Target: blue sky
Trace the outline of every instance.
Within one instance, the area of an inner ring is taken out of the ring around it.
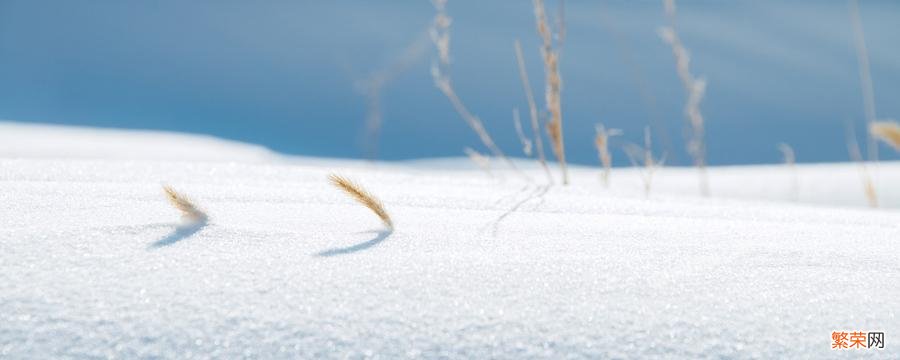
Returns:
[[[379,158],[390,160],[461,155],[464,146],[486,151],[433,84],[428,70],[436,54],[424,34],[434,14],[429,1],[181,1],[127,2],[107,0],[84,2],[31,0],[0,1],[0,118],[15,121],[178,131],[206,134],[260,144],[284,153],[336,157],[365,157],[366,101],[358,84],[399,62],[406,63],[382,89],[383,126],[379,140]],[[775,144],[783,141],[795,147],[800,162],[846,161],[845,124],[851,120],[862,133],[863,109],[847,1],[679,1],[678,30],[692,57],[692,72],[707,79],[707,95],[701,106],[707,121],[707,147],[711,164],[769,163],[781,160]],[[569,160],[584,164],[597,163],[592,143],[595,122],[625,130],[617,144],[640,142],[642,129],[652,124],[658,152],[666,152],[669,164],[688,164],[684,147],[685,121],[681,110],[686,97],[676,74],[671,51],[655,33],[666,22],[660,1],[570,1],[566,3],[567,37],[562,57],[564,127]],[[512,43],[521,39],[532,83],[540,93],[544,82],[530,1],[450,1],[452,74],[457,91],[508,154],[521,155],[511,117],[512,107],[527,108],[517,73]],[[862,0],[861,11],[869,51],[879,118],[900,118],[900,51],[895,42],[900,32],[900,2]],[[621,151],[615,151],[618,165],[628,163]],[[551,15],[556,3],[547,1]]]

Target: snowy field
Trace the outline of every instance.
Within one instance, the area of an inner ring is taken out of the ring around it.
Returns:
[[[692,169],[663,168],[654,180],[652,192],[646,198],[636,169],[614,169],[611,190],[601,187],[598,168],[573,167],[571,186],[546,187],[542,169],[522,161],[531,183],[497,165],[493,178],[463,159],[379,163],[281,156],[253,146],[196,136],[150,132],[99,130],[0,123],[0,346],[0,358],[438,358],[843,358],[854,355],[878,358],[900,358],[900,163],[883,163],[873,168],[883,209],[867,209],[855,164],[799,165],[796,171],[800,191],[794,202],[792,170],[781,165],[710,168],[712,198],[697,197],[696,174]],[[397,227],[387,233],[376,217],[331,186],[325,177],[334,171],[357,180],[383,200]],[[169,184],[191,198],[211,216],[206,227],[185,227],[162,194],[161,184]],[[831,332],[836,331],[884,331],[885,349],[831,351]]]

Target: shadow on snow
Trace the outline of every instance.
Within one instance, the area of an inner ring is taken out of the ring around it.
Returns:
[[[173,232],[158,240],[149,245],[147,249],[156,249],[174,244],[195,234],[207,226],[208,222],[206,220],[187,224],[177,225],[173,231]]]
[[[325,250],[316,254],[317,257],[329,257],[350,254],[366,250],[377,245],[387,239],[393,232],[392,230],[381,230],[377,231],[370,231],[367,233],[376,233],[376,235],[373,239],[347,247],[335,248]]]

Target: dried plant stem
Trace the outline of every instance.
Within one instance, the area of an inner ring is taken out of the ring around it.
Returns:
[[[633,166],[638,167],[642,165],[641,178],[644,184],[645,196],[649,196],[652,184],[653,176],[655,172],[665,161],[664,157],[657,161],[652,154],[652,144],[651,133],[649,127],[645,127],[644,132],[644,147],[633,144],[628,144],[625,148],[625,152]]]
[[[198,208],[191,200],[174,190],[171,186],[163,185],[163,189],[167,199],[171,205],[181,212],[183,219],[192,222],[205,222],[208,218],[207,214]]]
[[[690,54],[683,45],[675,28],[675,0],[664,0],[666,14],[670,21],[670,26],[659,28],[659,36],[671,47],[676,63],[676,70],[688,95],[684,111],[691,127],[691,135],[687,147],[689,153],[692,157],[700,175],[700,191],[703,196],[709,196],[709,188],[706,170],[706,152],[704,139],[705,135],[704,120],[699,107],[705,93],[706,85],[705,79],[695,77],[690,71]]]
[[[374,196],[359,185],[347,178],[332,173],[328,178],[332,184],[354,199],[354,200],[373,211],[382,221],[386,227],[393,230],[393,223],[389,215],[385,209],[381,201]]]
[[[468,156],[470,160],[474,163],[481,169],[486,172],[489,176],[493,177],[493,174],[490,168],[490,159],[477,151],[468,147],[464,148],[464,153]]]
[[[514,126],[518,137],[522,145],[523,149],[523,153],[529,158],[532,154],[532,141],[525,135],[521,121],[519,113],[518,108],[513,108],[513,114]]]
[[[477,134],[482,142],[495,156],[500,157],[509,162],[511,166],[515,167],[495,143],[484,127],[480,119],[469,111],[457,95],[452,86],[449,78],[444,75],[437,67],[432,67],[432,73],[436,85],[450,101],[454,108],[457,112]]]
[[[871,74],[870,66],[864,32],[859,11],[859,5],[858,0],[849,0],[850,16],[854,32],[854,41],[859,67],[858,69],[859,73],[860,85],[863,97],[864,109],[867,125],[872,126],[877,120],[876,105],[874,95],[874,89]],[[870,133],[867,137],[867,148],[869,161],[878,161],[878,147],[874,136]]]
[[[558,0],[557,12],[555,18],[557,30],[557,38],[556,38],[559,49],[562,49],[565,42],[567,31],[565,17],[565,0]]]
[[[562,124],[561,95],[561,78],[559,74],[559,52],[554,49],[552,35],[548,25],[543,0],[534,0],[534,9],[538,33],[542,40],[541,54],[542,54],[546,78],[545,97],[546,107],[550,115],[550,120],[547,125],[547,132],[553,146],[553,151],[556,156],[561,168],[564,186],[568,184],[568,175],[566,162]]]
[[[549,182],[551,185],[554,181],[546,161],[543,143],[538,116],[538,112],[531,85],[527,73],[520,43],[517,39],[514,44],[518,67],[520,76],[529,106],[529,112],[531,120],[532,133],[534,134],[534,141],[539,162],[545,171]]]
[[[383,126],[384,119],[382,103],[382,95],[386,87],[397,77],[422,58],[425,52],[427,40],[423,33],[412,41],[400,55],[387,66],[371,73],[365,78],[355,83],[357,91],[365,97],[367,108],[365,122],[365,150],[367,158],[374,161],[378,156],[380,131]]]
[[[595,146],[598,152],[598,156],[603,167],[602,179],[604,186],[608,188],[610,179],[612,160],[612,156],[609,150],[609,138],[621,134],[620,130],[614,129],[607,129],[601,124],[597,124],[596,129]]]
[[[796,167],[796,158],[795,153],[792,147],[785,143],[778,144],[778,149],[783,153],[783,159],[785,166],[787,166],[791,174],[791,194],[792,200],[796,201],[799,200],[799,180]]]
[[[529,180],[528,176],[521,172],[512,160],[507,157],[495,143],[479,118],[471,113],[454,90],[448,70],[450,62],[449,55],[449,30],[452,20],[446,13],[446,0],[432,0],[437,13],[434,18],[430,32],[432,40],[439,53],[439,64],[433,64],[431,72],[435,85],[450,101],[455,110],[477,135],[482,142],[494,156],[501,158],[522,177]]]
[[[855,133],[852,126],[848,120],[847,133],[847,146],[851,159],[859,165],[859,172],[861,180],[863,184],[864,193],[870,207],[874,208],[878,208],[878,199],[875,187],[858,144]]]
[[[646,175],[645,184],[645,195],[649,195],[651,183],[652,183],[652,176],[655,171],[656,163],[654,158],[652,154],[652,150],[651,135],[649,128],[645,127],[644,132],[645,152],[644,150],[645,157],[644,155],[645,177]]]
[[[599,24],[604,27],[612,38],[615,49],[612,52],[619,56],[620,59],[623,63],[628,65],[628,73],[640,96],[643,104],[643,108],[647,110],[646,114],[649,120],[649,124],[653,133],[654,137],[661,146],[662,150],[670,156],[672,160],[677,160],[677,153],[673,152],[673,146],[668,132],[664,123],[664,119],[660,113],[656,98],[650,86],[645,77],[645,73],[638,61],[636,61],[633,50],[629,44],[628,40],[621,32],[617,30],[613,16],[604,7],[599,12]]]
[[[449,28],[453,20],[446,14],[446,4],[447,0],[432,0],[432,3],[436,10],[436,14],[432,22],[432,25],[429,31],[430,36],[438,51],[439,55],[439,59],[442,65],[446,66],[450,64],[449,50],[450,38]]]

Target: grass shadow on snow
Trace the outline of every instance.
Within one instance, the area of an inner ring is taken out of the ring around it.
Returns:
[[[329,257],[350,254],[365,250],[377,245],[387,239],[393,232],[392,230],[380,230],[378,231],[370,231],[367,233],[376,233],[376,237],[370,240],[354,245],[348,247],[334,248],[317,253],[315,256],[320,257]]]
[[[204,228],[208,225],[208,221],[200,221],[195,223],[183,224],[176,226],[173,232],[158,240],[149,245],[147,249],[156,249],[174,244],[195,234]]]

